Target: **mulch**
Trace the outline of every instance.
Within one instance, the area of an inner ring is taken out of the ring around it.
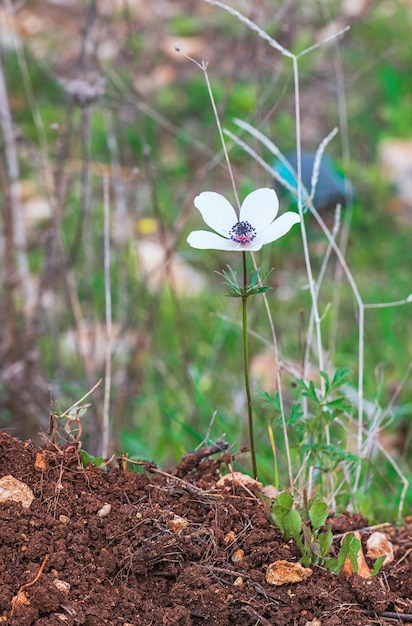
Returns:
[[[38,449],[31,441],[23,442],[0,432],[0,478],[9,475],[24,483],[32,490],[34,498],[29,508],[9,500],[0,501],[0,623],[16,626],[99,625],[134,626],[356,626],[402,624],[412,620],[412,518],[399,528],[388,524],[384,531],[394,545],[395,561],[383,567],[375,578],[364,579],[357,575],[334,574],[315,565],[312,576],[303,582],[272,587],[265,579],[268,565],[278,560],[297,562],[300,556],[293,541],[285,542],[269,520],[266,504],[249,488],[241,485],[218,486],[219,471],[231,460],[225,451],[216,459],[196,457],[165,473],[152,464],[132,465],[124,459],[105,468],[82,466],[76,445],[58,447],[49,443]],[[337,547],[341,533],[367,527],[367,521],[360,515],[345,514],[331,519]],[[366,542],[371,530],[362,530],[362,541]]]

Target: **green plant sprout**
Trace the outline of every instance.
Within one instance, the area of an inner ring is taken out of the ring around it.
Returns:
[[[323,475],[327,475],[329,484],[333,486],[335,479],[335,470],[345,462],[355,467],[361,462],[358,456],[348,450],[346,445],[347,433],[341,424],[341,418],[350,419],[353,412],[353,406],[342,393],[342,386],[349,380],[350,370],[345,368],[336,370],[332,377],[325,372],[320,373],[323,383],[322,389],[316,386],[313,380],[295,379],[294,383],[299,393],[298,401],[291,403],[288,424],[293,431],[297,442],[297,447],[300,453],[300,471],[298,475],[303,478],[306,470],[310,473],[316,478],[323,493]],[[279,400],[279,393],[272,395],[266,392],[259,395],[264,402],[264,406],[274,412],[276,420],[281,420],[281,414]],[[333,436],[333,440],[329,442],[325,434],[329,427]]]
[[[346,534],[342,541],[337,557],[330,556],[333,540],[333,536],[330,524],[323,530],[329,513],[327,505],[319,494],[316,495],[308,501],[304,499],[300,512],[296,509],[293,497],[289,492],[283,492],[278,495],[271,511],[272,520],[278,527],[284,539],[294,539],[302,556],[300,560],[303,566],[318,565],[324,567],[337,574],[341,571],[346,559],[350,560],[354,573],[358,570],[357,558],[360,547],[360,541],[351,533]]]

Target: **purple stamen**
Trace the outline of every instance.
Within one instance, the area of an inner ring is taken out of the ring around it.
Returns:
[[[252,227],[248,221],[239,221],[230,229],[229,233],[229,237],[234,241],[241,244],[245,244],[251,242],[256,236],[256,229]]]

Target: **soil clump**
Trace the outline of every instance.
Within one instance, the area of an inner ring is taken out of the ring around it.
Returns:
[[[137,471],[125,460],[104,469],[93,466],[82,467],[77,448],[71,445],[61,448],[48,444],[41,448],[0,432],[0,477],[12,476],[32,489],[34,497],[30,505],[0,498],[0,622],[11,626],[100,625],[131,626],[365,626],[375,624],[401,624],[412,620],[412,519],[401,528],[389,525],[383,530],[394,545],[394,558],[375,578],[364,579],[357,575],[334,574],[317,566],[312,567],[314,573],[302,583],[270,586],[265,579],[268,566],[279,559],[297,563],[300,555],[293,541],[285,542],[270,521],[264,503],[250,488],[239,485],[218,486],[219,468],[231,459],[225,452],[216,460],[198,458],[196,463],[185,461],[171,472],[165,472],[150,464],[145,464]],[[368,523],[361,515],[346,515],[330,519],[338,547],[341,533],[364,528]],[[362,531],[362,543],[366,543],[371,531]]]

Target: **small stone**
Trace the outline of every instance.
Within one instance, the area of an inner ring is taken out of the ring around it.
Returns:
[[[67,516],[63,514],[62,514],[60,515],[59,516],[59,521],[62,523],[68,524],[70,520],[71,519]]]
[[[21,503],[24,508],[29,508],[35,496],[29,486],[10,475],[7,475],[0,479],[0,502],[9,500]]]
[[[241,587],[243,584],[243,578],[240,576],[236,578],[233,584],[233,585],[237,587]]]
[[[252,488],[260,490],[262,489],[262,483],[254,479],[248,475],[244,474],[240,472],[232,472],[220,478],[217,482],[217,486],[222,487],[230,487],[240,485],[248,488]]]
[[[384,533],[380,532],[374,532],[368,539],[366,544],[367,548],[366,556],[371,558],[376,559],[382,556],[386,557],[383,564],[385,565],[393,561],[394,557],[393,544],[389,541]]]
[[[56,588],[57,590],[66,595],[69,593],[70,589],[70,583],[67,582],[62,580],[56,579],[54,581],[53,579],[53,584]]]
[[[244,558],[244,550],[240,549],[239,549],[235,551],[232,556],[231,559],[234,564],[240,563]]]
[[[225,545],[227,545],[235,541],[236,537],[236,535],[234,531],[232,530],[225,535],[224,540],[223,540]]]
[[[44,453],[38,452],[36,456],[35,462],[34,465],[35,470],[41,472],[45,472],[47,468],[47,462]]]
[[[174,515],[172,519],[168,520],[167,524],[170,529],[175,533],[179,533],[186,529],[189,525],[189,523],[187,519],[177,515]]]
[[[311,576],[313,572],[312,569],[303,567],[300,563],[291,562],[284,560],[278,560],[268,566],[266,573],[266,580],[268,584],[279,586],[285,584],[302,582]]]
[[[107,517],[110,513],[112,509],[112,505],[109,503],[105,503],[99,510],[97,513],[97,516],[100,517]]]

